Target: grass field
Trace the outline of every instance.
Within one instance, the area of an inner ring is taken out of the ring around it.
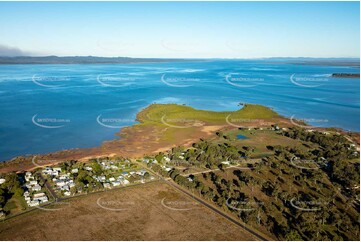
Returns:
[[[52,207],[58,209],[46,211],[38,210],[0,223],[0,240],[254,240],[254,238],[245,231],[206,208],[194,202],[189,198],[163,183],[157,182],[136,187],[94,194],[68,200],[69,204],[64,204]]]
[[[174,123],[190,122],[194,121],[197,122],[204,122],[208,124],[226,125],[226,118],[228,115],[232,115],[232,118],[245,119],[270,119],[278,117],[277,113],[266,107],[259,105],[247,104],[241,109],[237,111],[231,112],[216,112],[212,111],[198,110],[188,106],[172,104],[153,104],[148,107],[140,112],[137,116],[137,120],[143,124],[154,123],[162,124],[162,116],[164,120],[165,119],[169,119],[174,121]]]

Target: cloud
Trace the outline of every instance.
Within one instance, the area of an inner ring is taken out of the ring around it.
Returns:
[[[14,57],[15,56],[29,56],[30,54],[30,52],[24,51],[16,47],[12,47],[0,44],[0,56]]]

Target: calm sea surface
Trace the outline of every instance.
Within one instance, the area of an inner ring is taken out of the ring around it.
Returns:
[[[122,127],[134,124],[137,112],[152,103],[169,103],[186,104],[196,108],[219,111],[236,110],[240,102],[254,103],[269,106],[282,115],[304,120],[311,125],[339,127],[348,130],[359,131],[360,115],[360,80],[356,78],[330,78],[331,73],[359,73],[359,67],[287,64],[279,61],[251,60],[224,61],[215,60],[204,62],[161,63],[148,64],[70,65],[0,65],[0,140],[0,160],[6,160],[19,155],[43,153],[65,149],[99,146],[103,141],[116,138],[115,133]]]

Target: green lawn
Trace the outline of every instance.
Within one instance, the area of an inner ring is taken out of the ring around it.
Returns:
[[[231,119],[270,119],[275,118],[280,116],[275,112],[269,108],[259,105],[247,104],[241,109],[237,111],[231,112],[218,112],[202,110],[198,110],[188,106],[173,104],[153,104],[141,111],[137,116],[137,120],[144,124],[149,123],[155,123],[162,124],[162,119],[174,123],[180,123],[196,121],[205,122],[213,124],[217,124],[224,123],[228,115],[231,115]]]

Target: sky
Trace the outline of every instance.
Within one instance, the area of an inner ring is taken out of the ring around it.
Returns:
[[[0,2],[0,55],[5,56],[31,55],[36,56],[52,55],[65,56],[114,56],[170,58],[256,58],[279,57],[360,57],[360,2]]]

